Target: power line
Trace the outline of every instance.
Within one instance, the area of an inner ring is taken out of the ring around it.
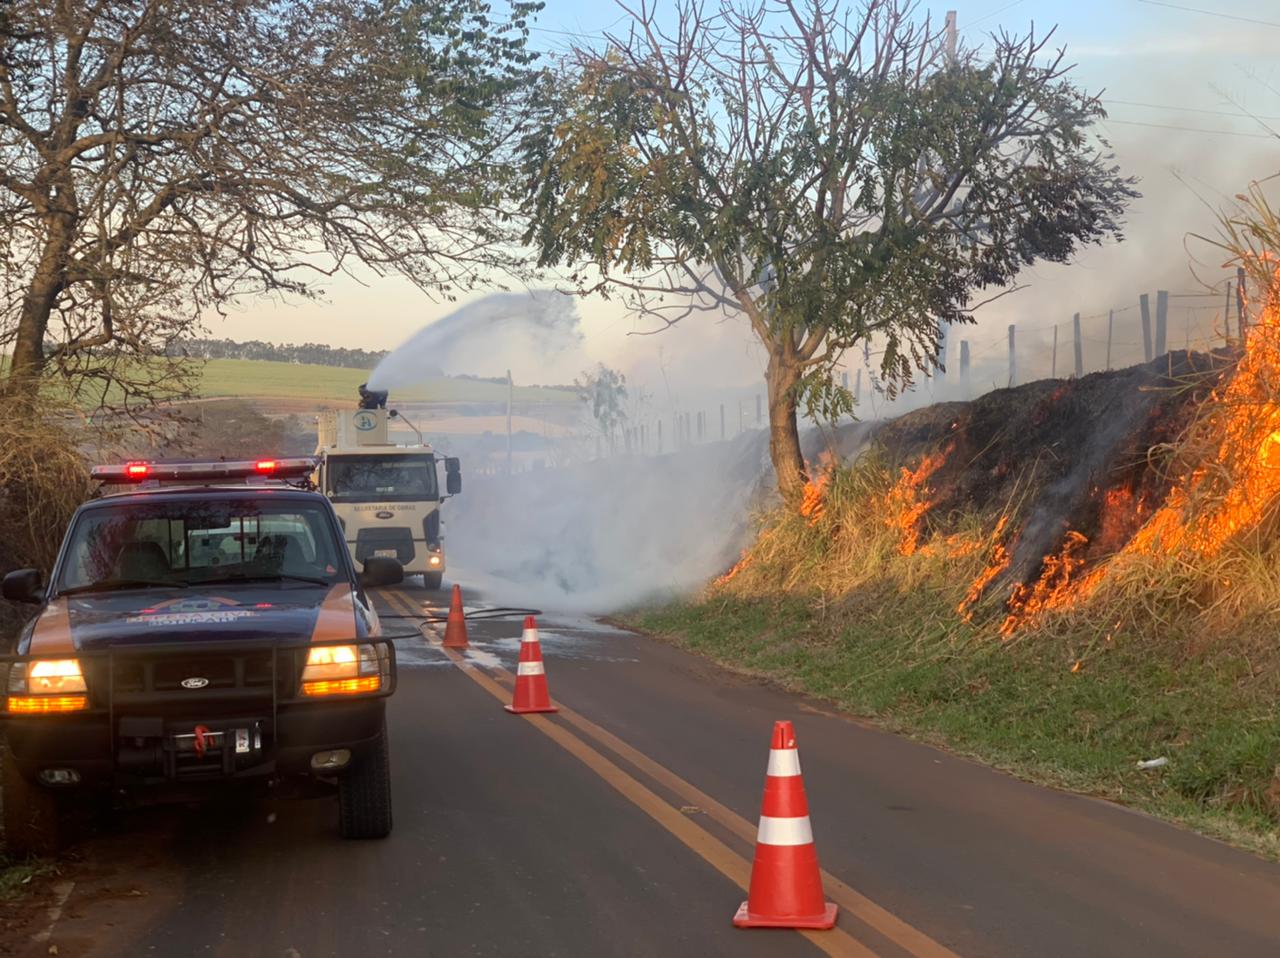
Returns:
[[[1186,112],[1210,115],[1246,119],[1280,121],[1280,116],[1257,116],[1248,113],[1198,108],[1115,99],[1109,99],[1105,102],[1111,104],[1162,110]]]
[[[965,25],[965,28],[975,26],[1010,9],[1021,4],[1025,0],[1012,0],[1014,1],[998,9],[982,16]]]
[[[1232,136],[1250,138],[1260,138],[1273,139],[1277,138],[1276,134],[1268,133],[1250,133],[1239,131],[1213,130],[1155,123],[1108,118],[1104,123],[1114,123],[1153,128],[1197,133],[1222,136]]]
[[[1137,0],[1141,3],[1187,12],[1192,12],[1242,22],[1280,28],[1280,22],[1262,20],[1211,10],[1180,5],[1160,0]]]

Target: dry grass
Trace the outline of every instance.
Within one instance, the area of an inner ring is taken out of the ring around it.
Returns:
[[[37,404],[30,399],[0,392],[0,539],[5,545],[1,561],[6,569],[30,566],[50,570],[68,520],[78,505],[90,496],[93,489],[79,445],[79,419],[67,407],[45,401]]]

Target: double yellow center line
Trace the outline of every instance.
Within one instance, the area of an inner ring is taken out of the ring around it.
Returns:
[[[746,892],[749,885],[751,861],[707,831],[585,740],[589,739],[613,753],[661,787],[668,790],[749,845],[757,838],[755,825],[643,753],[556,699],[560,711],[557,717],[537,714],[522,717],[579,761],[703,859]],[[905,952],[917,958],[960,958],[952,951],[871,901],[835,876],[823,870],[822,877],[826,894],[850,914]],[[443,648],[433,628],[424,622],[419,626],[426,640],[442,652],[470,679],[500,702],[508,702],[511,692],[493,677],[512,683],[515,677],[501,666],[484,670],[455,650]],[[798,932],[828,955],[856,958],[881,958],[878,954],[838,927],[830,931],[806,931]],[[406,596],[389,588],[378,593],[389,606],[413,618],[423,614]],[[566,725],[582,734],[577,736]]]

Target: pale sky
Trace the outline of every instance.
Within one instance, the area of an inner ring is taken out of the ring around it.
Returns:
[[[1139,293],[1162,287],[1181,293],[1200,290],[1190,270],[1193,258],[1214,259],[1210,250],[1187,243],[1188,232],[1214,230],[1214,212],[1256,179],[1280,172],[1280,141],[1247,113],[1267,117],[1272,131],[1280,128],[1280,2],[1245,0],[984,0],[976,3],[924,4],[940,22],[945,9],[957,8],[960,33],[971,46],[999,26],[1015,32],[1058,25],[1055,41],[1066,46],[1078,81],[1091,90],[1104,90],[1110,118],[1102,125],[1122,169],[1140,176],[1143,196],[1130,210],[1125,244],[1089,251],[1071,266],[1032,268],[1022,277],[1030,287],[980,312],[978,327],[955,334],[971,340],[977,366],[985,355],[998,357],[1007,323],[1018,322],[1028,341],[1048,338],[1054,323],[1069,324],[1072,312],[1082,312],[1093,329],[1109,309],[1131,307]],[[403,280],[369,278],[367,287],[346,279],[334,280],[322,302],[247,301],[226,320],[212,322],[213,335],[289,342],[318,341],[369,348],[391,348],[454,306],[432,301]],[[759,373],[750,337],[739,324],[725,323],[643,338],[625,335],[633,325],[609,305],[587,301],[580,305],[586,338],[582,357],[655,372],[659,349],[669,372],[680,365],[700,366],[711,349],[731,379],[747,384]],[[608,2],[549,0],[532,36],[535,46],[555,50],[623,21],[624,11]],[[1178,300],[1170,318],[1170,346],[1212,335],[1214,318],[1206,301]],[[1202,270],[1211,282],[1220,278],[1216,260]]]

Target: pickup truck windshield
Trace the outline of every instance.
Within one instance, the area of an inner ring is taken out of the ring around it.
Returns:
[[[434,500],[438,494],[435,459],[430,455],[415,456],[401,455],[389,456],[361,455],[357,456],[330,456],[327,462],[326,491],[334,501],[356,502]]]
[[[246,498],[122,503],[88,510],[76,521],[69,538],[56,592],[114,591],[122,589],[164,585],[185,586],[246,581],[335,583],[346,579],[340,544],[327,513],[320,505],[297,501],[259,501]]]

